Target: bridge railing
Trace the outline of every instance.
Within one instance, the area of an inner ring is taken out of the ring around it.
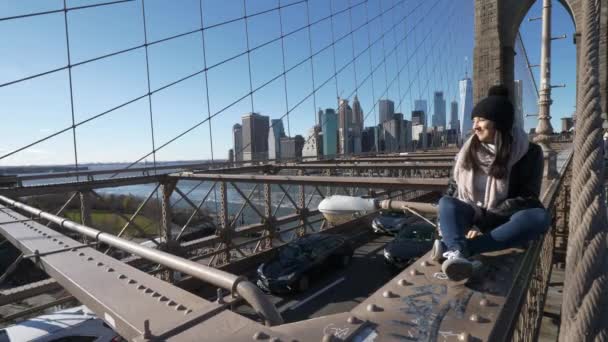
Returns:
[[[556,236],[567,230],[567,223],[568,207],[563,205],[568,201],[568,176],[571,171],[571,165],[572,155],[570,154],[560,170],[560,177],[550,182],[545,191],[542,200],[544,206],[549,210],[551,217],[551,228],[542,240],[534,241],[526,251],[506,302],[499,317],[495,322],[490,341],[534,341],[538,339],[550,277],[555,260],[556,244]],[[558,246],[565,249],[565,241],[559,241]]]

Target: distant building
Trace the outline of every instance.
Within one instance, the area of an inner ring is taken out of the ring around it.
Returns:
[[[403,119],[403,114],[399,113],[393,114],[393,119],[386,121],[382,124],[384,136],[384,150],[390,152],[395,152],[399,151],[404,150],[406,146],[407,137],[405,130],[407,126],[406,120]]]
[[[449,145],[458,145],[460,136],[459,135],[459,130],[456,128],[451,128],[447,130],[446,129],[445,134],[448,146]]]
[[[428,145],[427,135],[426,114],[423,110],[413,110],[412,113],[412,140],[416,140],[417,142],[416,146],[419,148],[426,148]],[[414,127],[417,127],[415,131],[414,132]]]
[[[320,128],[322,125],[322,119],[323,111],[320,107],[317,113],[317,124]]]
[[[362,133],[364,125],[364,116],[363,111],[357,96],[355,96],[353,100],[352,113],[352,118],[349,129],[349,136],[350,134],[349,142],[352,146],[348,149],[353,153],[362,153]]]
[[[460,129],[460,122],[458,118],[458,102],[454,101],[451,102],[450,123],[449,128],[455,130],[459,135]]]
[[[372,152],[379,151],[379,134],[380,130],[378,126],[370,126],[372,127],[367,127],[363,130],[362,135],[362,152]]]
[[[233,142],[234,160],[237,161],[242,161],[243,159],[243,139],[242,126],[238,123],[233,125],[232,133],[233,137]]]
[[[460,96],[459,103],[459,119],[461,123],[461,136],[464,141],[469,134],[472,129],[472,125],[471,114],[473,107],[473,95],[472,82],[470,78],[466,77],[464,79],[460,80],[459,85]]]
[[[403,139],[402,150],[409,150],[412,144],[412,122],[404,119],[402,122],[402,131],[401,129]]]
[[[258,160],[264,160],[268,159],[268,144],[269,122],[269,117],[255,113],[250,113],[242,116],[243,156],[243,160],[247,161]]]
[[[338,145],[340,154],[349,154],[353,152],[351,148],[350,137],[350,129],[352,125],[352,109],[349,105],[347,99],[339,99],[338,125]]]
[[[414,110],[417,111],[421,111],[424,113],[424,117],[425,121],[424,122],[420,122],[420,124],[422,124],[426,127],[428,123],[426,120],[427,120],[428,111],[427,108],[427,101],[425,100],[419,99],[414,101]]]
[[[423,139],[425,139],[426,133],[426,129],[425,131],[424,126],[425,125],[419,124],[414,125],[412,122],[412,141],[414,148],[423,148]]]
[[[327,108],[322,118],[322,133],[323,143],[323,156],[332,156],[337,154],[338,138],[337,140],[338,124],[337,115],[333,109]]]
[[[294,159],[298,159],[302,157],[302,151],[305,144],[304,138],[300,135],[296,135],[295,137],[283,137],[280,139],[281,149],[282,153],[281,158],[289,160]]]
[[[271,119],[271,125],[269,129],[268,140],[268,159],[277,160],[281,159],[281,148],[280,139],[285,136],[284,126],[281,119]]]
[[[394,102],[390,100],[386,99],[384,99],[379,101],[379,122],[377,123],[381,124],[385,121],[392,119],[394,112]]]
[[[308,131],[308,137],[305,139],[304,144],[302,151],[302,157],[320,157],[323,153],[323,144],[321,128],[320,126],[316,125]]]
[[[446,126],[446,101],[443,96],[443,91],[435,91],[434,94],[434,113],[432,121],[432,125],[437,127],[440,126]]]
[[[564,117],[562,118],[561,119],[562,126],[561,128],[561,132],[569,132],[574,126],[574,121],[572,117]]]
[[[228,161],[229,163],[233,163],[234,161],[234,153],[233,149],[229,149],[228,152]]]

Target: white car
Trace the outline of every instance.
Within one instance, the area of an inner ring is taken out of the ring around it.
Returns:
[[[54,313],[40,316],[22,321],[16,324],[0,330],[0,342],[22,342],[26,341],[39,342],[121,342],[126,341],[93,313],[85,306],[79,306],[72,308],[58,311]]]

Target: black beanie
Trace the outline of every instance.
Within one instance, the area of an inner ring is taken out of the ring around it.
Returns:
[[[514,121],[514,109],[513,105],[509,99],[509,91],[504,85],[494,85],[488,91],[488,96],[477,103],[474,107],[471,114],[471,120],[475,117],[485,118],[494,122],[498,131],[509,132],[512,128]]]

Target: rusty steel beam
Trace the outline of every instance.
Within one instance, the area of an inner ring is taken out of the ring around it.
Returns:
[[[21,286],[0,291],[0,306],[6,305],[42,294],[61,289],[61,285],[53,279],[46,279]]]
[[[329,169],[353,169],[357,170],[366,169],[437,169],[443,170],[453,168],[454,155],[450,157],[440,157],[434,162],[435,159],[416,161],[416,159],[406,159],[408,160],[390,158],[386,158],[375,160],[359,160],[355,159],[351,160],[341,160],[327,161],[312,163],[283,163],[226,168],[210,169],[198,171],[195,173],[227,173],[231,174],[246,173],[258,173],[275,174],[282,170],[306,170]]]
[[[368,162],[349,161],[349,163],[330,163],[308,164],[303,165],[299,164],[285,165],[275,165],[274,167],[278,169],[294,169],[296,170],[305,169],[309,170],[314,169],[351,169],[355,170],[370,169],[395,169],[399,170],[404,169],[440,169],[440,170],[453,168],[453,162],[422,163],[398,160],[392,163],[386,162],[375,163],[367,161]]]
[[[152,183],[158,182],[163,176],[139,176],[135,177],[131,177],[75,182],[27,186],[6,188],[0,188],[0,194],[4,196],[13,198],[18,197],[72,192],[77,191],[84,191],[102,188],[116,187]]]
[[[298,176],[276,175],[237,175],[215,174],[197,174],[184,172],[173,174],[170,176],[181,179],[198,180],[208,180],[232,182],[279,184],[313,185],[314,186],[321,185],[340,186],[344,187],[353,186],[388,189],[404,189],[434,191],[443,191],[447,186],[448,182],[448,178],[413,178],[409,179],[405,178],[387,178],[381,177],[377,178],[363,177],[342,177],[320,176]]]

